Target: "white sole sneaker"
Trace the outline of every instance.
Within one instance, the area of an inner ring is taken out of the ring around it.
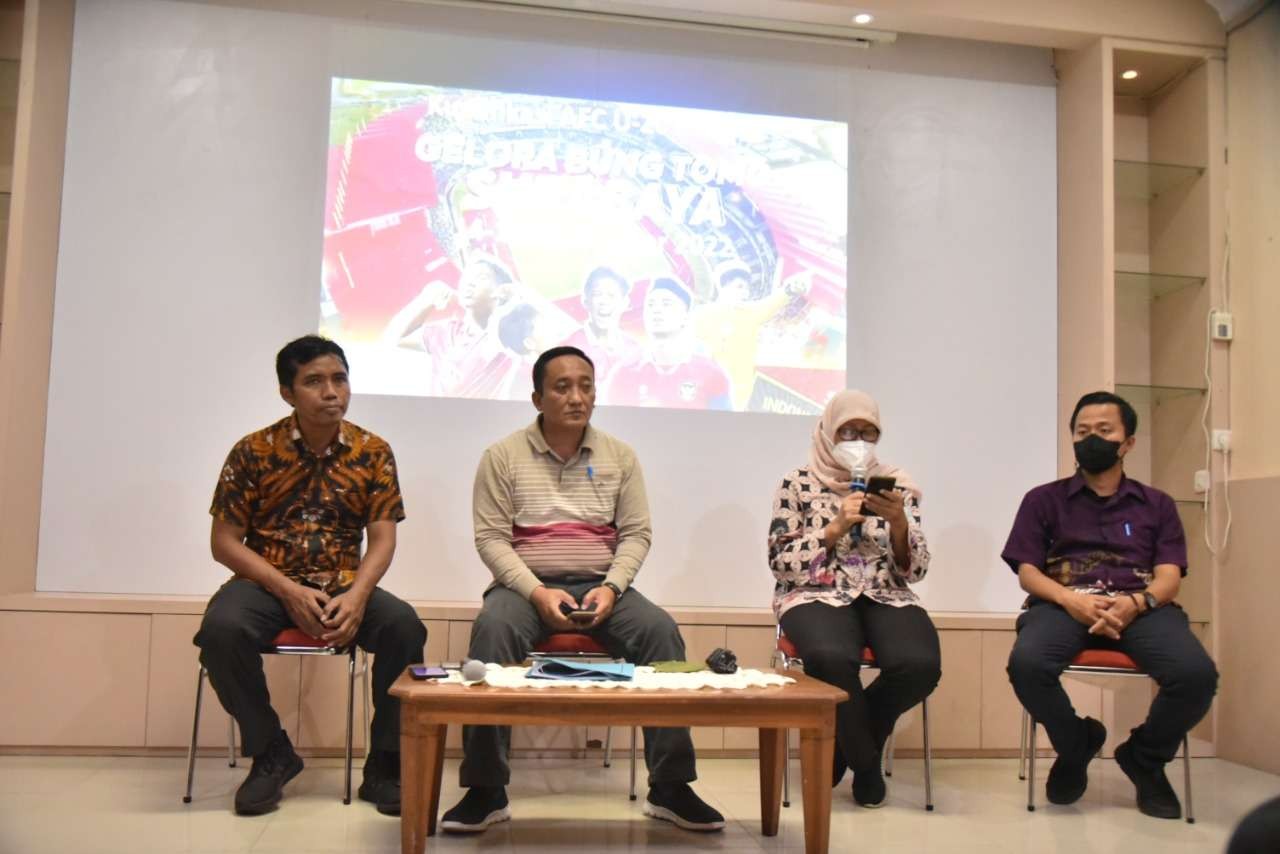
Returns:
[[[509,807],[503,807],[488,814],[477,824],[466,824],[457,821],[443,820],[440,825],[441,830],[452,833],[478,833],[485,830],[490,825],[510,820],[511,814]]]
[[[670,822],[685,830],[698,831],[711,831],[722,830],[725,825],[724,821],[701,823],[692,822],[687,820],[670,810],[646,801],[643,808],[643,814],[653,818]]]

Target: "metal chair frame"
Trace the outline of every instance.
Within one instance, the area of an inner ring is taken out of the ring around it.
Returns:
[[[931,748],[928,712],[928,697],[921,702],[922,714],[924,774],[926,801],[924,810],[934,812],[932,792]],[[781,662],[782,670],[789,670],[796,666],[803,667],[803,660],[798,656],[788,656],[777,642],[782,640],[784,636],[779,624],[776,629],[775,662]],[[885,745],[882,757],[885,777],[892,777],[896,733],[891,733]],[[784,774],[783,806],[790,807],[790,764],[791,736],[789,731],[787,737],[787,753]],[[861,663],[861,669],[880,669],[875,659],[869,661],[864,659]]]
[[[347,723],[345,745],[345,783],[343,805],[350,805],[351,799],[353,729],[355,680],[358,674],[361,679],[364,732],[368,733],[370,721],[368,681],[369,675],[368,654],[353,644],[349,649],[326,646],[279,644],[264,650],[264,654],[304,656],[325,656],[348,655]],[[188,753],[187,783],[183,803],[191,803],[203,689],[208,673],[202,664],[198,670],[196,695],[191,740]],[[228,715],[228,767],[236,767],[235,719]],[[301,679],[299,679],[298,704],[301,710]],[[361,658],[358,673],[356,664],[357,650]],[[369,752],[369,744],[366,736],[365,757]]]
[[[1021,718],[1020,750],[1019,755],[1019,780],[1027,781],[1027,811],[1035,812],[1035,793],[1036,729],[1037,723],[1023,707]],[[1067,666],[1064,673],[1150,679],[1150,675],[1136,668],[1127,668],[1092,665],[1072,665]],[[1186,823],[1195,824],[1193,809],[1189,743],[1188,735],[1183,735],[1184,797],[1186,804]]]

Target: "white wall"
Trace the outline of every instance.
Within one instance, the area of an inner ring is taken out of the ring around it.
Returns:
[[[871,50],[472,11],[402,8],[396,24],[153,0],[81,0],[76,20],[37,587],[48,592],[207,593],[226,575],[208,556],[206,511],[219,464],[236,438],[286,413],[275,393],[272,360],[281,343],[316,327],[330,75],[338,75],[836,119],[851,125],[849,382],[879,397],[886,425],[881,457],[910,469],[925,489],[925,517],[935,556],[932,576],[919,588],[933,610],[1008,611],[1019,601],[1015,582],[996,557],[1021,494],[1055,473],[1055,144],[1053,80],[1046,51],[911,37]],[[595,422],[637,447],[650,485],[656,541],[638,585],[660,604],[761,607],[770,599],[763,543],[772,492],[784,471],[806,460],[810,418],[600,408]],[[474,464],[484,446],[528,422],[531,405],[356,396],[349,417],[386,437],[396,449],[409,517],[387,587],[412,599],[457,600],[476,598],[489,578],[471,548],[469,497]]]

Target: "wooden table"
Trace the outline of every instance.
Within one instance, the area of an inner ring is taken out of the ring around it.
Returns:
[[[828,851],[835,706],[848,698],[846,692],[793,671],[788,674],[796,683],[783,686],[734,690],[655,690],[554,687],[517,689],[413,680],[407,673],[401,675],[389,691],[401,701],[402,854],[422,854],[436,829],[447,728],[449,724],[523,725],[698,726],[739,726],[759,729],[762,834],[777,835],[788,728],[801,731],[802,786],[806,852],[817,854]]]

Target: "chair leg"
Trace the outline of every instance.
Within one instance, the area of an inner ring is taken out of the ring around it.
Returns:
[[[894,756],[896,744],[896,732],[891,732],[883,749],[882,766],[883,773],[885,777],[892,777],[893,772]]]
[[[934,807],[932,795],[931,752],[930,731],[927,698],[922,701],[923,735],[925,792],[926,796],[926,811],[933,811]]]
[[[1028,715],[1028,741],[1027,762],[1028,766],[1027,777],[1027,810],[1032,813],[1035,809],[1034,796],[1036,749],[1036,721]]]
[[[370,710],[369,671],[368,652],[361,650],[362,666],[361,670],[363,729],[365,743],[364,752],[366,761],[371,753],[371,714]]]
[[[192,799],[193,778],[197,744],[197,739],[201,708],[202,692],[205,675],[205,670],[202,665],[198,671],[191,741],[189,747],[187,780],[185,793],[183,797],[183,803],[190,803]]]
[[[790,759],[792,730],[788,729],[784,741],[785,746],[784,755],[783,799],[782,804],[783,807],[790,807],[790,779],[791,763]]]
[[[1184,797],[1186,804],[1186,822],[1190,824],[1195,824],[1192,799],[1192,788],[1189,743],[1189,739],[1184,733],[1183,744],[1184,774]]]
[[[637,798],[636,791],[637,744],[637,728],[632,725],[630,735],[630,777],[629,800],[634,802]]]
[[[1019,751],[1019,761],[1018,778],[1021,782],[1026,780],[1027,744],[1027,729],[1028,715],[1027,711],[1023,708],[1021,716]]]
[[[356,653],[354,646],[349,656],[348,666],[349,672],[347,705],[346,714],[345,771],[344,805],[350,805],[351,799],[353,725]]]
[[[606,737],[604,746],[603,767],[607,768],[611,767],[612,751],[612,727],[606,728]]]

